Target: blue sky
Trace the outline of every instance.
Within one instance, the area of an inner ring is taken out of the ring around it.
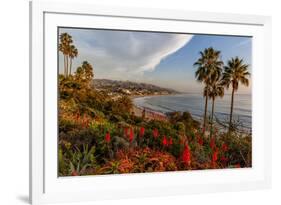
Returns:
[[[132,81],[150,83],[164,87],[172,88],[184,92],[191,92],[195,93],[202,92],[202,85],[196,81],[194,75],[196,68],[192,65],[199,58],[199,51],[204,49],[210,47],[221,51],[221,59],[225,62],[232,57],[237,56],[244,59],[245,63],[249,64],[251,73],[252,53],[252,41],[251,37],[226,36],[215,35],[181,34],[142,32],[121,31],[86,29],[59,28],[59,33],[67,32],[71,35],[79,53],[78,57],[74,60],[73,65],[74,71],[85,59],[93,65],[95,78],[102,78],[120,80],[128,80]],[[251,93],[251,86],[247,87],[240,86],[239,93]],[[63,69],[63,57],[61,53],[59,56],[59,69],[61,73]]]

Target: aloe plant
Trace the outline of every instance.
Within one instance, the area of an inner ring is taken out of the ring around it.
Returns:
[[[59,160],[59,173],[62,175],[72,175],[74,176],[83,174],[86,170],[86,169],[90,167],[94,167],[96,165],[96,161],[95,150],[96,150],[95,146],[91,146],[90,150],[88,145],[83,145],[83,147],[82,151],[77,147],[70,147],[63,152],[63,151],[60,147],[59,150],[59,154],[58,152]]]

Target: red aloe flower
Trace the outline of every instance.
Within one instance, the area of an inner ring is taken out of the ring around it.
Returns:
[[[78,176],[79,175],[77,171],[73,170],[75,171],[72,171],[71,176]]]
[[[212,158],[212,162],[215,163],[218,159],[218,151],[217,150],[213,152]]]
[[[213,137],[210,142],[210,146],[213,150],[215,146],[215,139]]]
[[[132,142],[134,137],[134,133],[132,128],[130,128],[129,141]]]
[[[241,168],[241,167],[240,163],[239,163],[235,165],[235,168]]]
[[[222,146],[222,149],[225,153],[228,149],[228,146],[225,142]]]
[[[140,137],[142,137],[144,136],[145,129],[146,128],[142,127],[140,129],[140,135],[139,133]]]
[[[110,134],[108,131],[105,136],[105,139],[106,143],[109,143],[111,139]]]
[[[190,165],[191,161],[191,155],[190,150],[188,145],[185,145],[185,146],[182,157],[184,164],[189,165]]]
[[[164,135],[162,142],[163,145],[166,146],[168,145],[168,142],[166,136]]]
[[[153,134],[154,138],[157,138],[159,135],[159,133],[157,129],[156,128],[153,130]]]

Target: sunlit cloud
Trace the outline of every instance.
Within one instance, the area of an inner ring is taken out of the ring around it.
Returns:
[[[146,32],[124,32],[120,31],[114,32],[110,32],[102,30],[90,30],[68,29],[61,29],[60,32],[68,32],[73,38],[75,44],[79,51],[79,55],[73,64],[74,69],[85,60],[89,61],[94,66],[94,70],[96,74],[96,78],[103,78],[124,79],[128,80],[137,78],[143,75],[145,71],[154,71],[163,59],[176,52],[188,43],[192,39],[192,35],[184,34],[150,33]],[[62,55],[60,55],[60,69],[62,72],[63,64]]]

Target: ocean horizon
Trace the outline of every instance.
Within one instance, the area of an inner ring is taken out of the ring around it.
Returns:
[[[165,95],[153,96],[149,96],[137,97],[133,99],[133,102],[136,106],[152,110],[157,112],[164,113],[179,111],[180,112],[190,112],[194,119],[201,120],[203,119],[204,111],[205,100],[201,93],[187,93],[183,94]],[[237,94],[234,96],[233,121],[239,121],[240,127],[242,129],[251,130],[252,124],[252,105],[251,94]],[[228,122],[229,118],[231,102],[231,94],[225,94],[223,98],[217,98],[215,102],[215,107],[214,114],[216,118],[220,121],[224,122]],[[208,114],[211,115],[211,109],[212,103],[209,99],[208,106]]]

